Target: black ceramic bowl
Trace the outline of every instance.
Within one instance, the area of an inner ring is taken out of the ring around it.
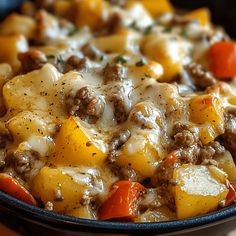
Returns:
[[[135,224],[131,223],[118,223],[97,221],[74,218],[46,211],[42,209],[31,206],[0,192],[0,221],[20,232],[24,235],[44,236],[45,235],[81,235],[129,235],[183,235],[190,236],[205,235],[222,236],[236,228],[236,205],[199,217],[183,220],[155,223],[139,223]],[[190,0],[192,1],[184,0],[175,0],[172,2],[181,7],[190,8],[194,8],[202,6],[206,6],[210,7],[213,13],[213,20],[217,23],[222,24],[232,36],[236,36],[236,24],[234,24],[236,17],[236,0],[223,0]],[[3,17],[11,11],[17,8],[22,0],[0,0],[0,17]]]

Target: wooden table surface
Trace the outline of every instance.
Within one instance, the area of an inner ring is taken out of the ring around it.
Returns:
[[[9,229],[5,226],[2,224],[0,224],[0,235],[3,236],[23,236],[19,234],[14,232],[13,231]],[[227,236],[236,236],[236,230],[232,232]]]
[[[16,233],[4,226],[5,225],[0,224],[0,235],[3,236],[20,236],[20,234]]]

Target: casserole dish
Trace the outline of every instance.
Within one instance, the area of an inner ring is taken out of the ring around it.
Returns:
[[[1,200],[3,203],[3,211],[7,214],[11,212],[20,212],[19,215],[21,215],[20,220],[24,220],[32,222],[42,226],[42,228],[53,228],[53,230],[58,230],[62,233],[79,234],[84,233],[89,235],[100,232],[101,234],[106,233],[112,234],[116,233],[123,234],[143,234],[144,231],[153,234],[161,234],[165,233],[167,234],[171,233],[184,235],[185,232],[189,236],[191,231],[193,231],[193,235],[206,226],[206,222],[209,230],[216,224],[219,226],[224,223],[224,231],[216,231],[222,233],[226,232],[232,225],[236,208],[234,206],[226,208],[217,212],[187,220],[171,221],[160,223],[151,223],[147,224],[143,223],[132,224],[128,223],[116,223],[95,221],[78,219],[49,212],[33,207],[31,207],[2,193],[1,194]],[[23,214],[25,217],[21,218]]]

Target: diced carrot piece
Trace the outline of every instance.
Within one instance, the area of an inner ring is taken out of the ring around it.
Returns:
[[[236,43],[234,42],[218,42],[211,46],[210,51],[209,49],[210,65],[211,69],[216,77],[220,79],[230,79],[235,76],[236,76]]]
[[[119,219],[123,219],[126,221],[131,221],[137,216],[138,200],[138,199],[142,193],[145,189],[142,185],[136,182],[124,181],[119,181],[112,186],[112,190],[109,197],[108,198],[99,209],[99,218],[102,220]]]
[[[1,173],[0,176],[0,190],[8,194],[13,197],[18,199],[31,205],[37,205],[35,200],[33,196],[15,179],[11,176],[10,175]]]

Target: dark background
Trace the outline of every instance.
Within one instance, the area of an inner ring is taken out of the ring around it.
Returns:
[[[236,38],[236,0],[172,0],[172,1],[176,7],[177,6],[183,8],[192,9],[204,6],[208,7],[211,9],[213,21],[216,25],[217,24],[224,26],[226,30],[232,37]],[[11,10],[13,9],[17,9],[17,6],[24,0],[0,0],[0,16],[1,18],[5,15]],[[157,1],[158,3],[158,0],[154,0],[152,1]]]
[[[212,18],[214,23],[220,25],[224,26],[226,30],[232,37],[236,38],[236,0],[172,0],[173,4],[177,6],[184,8],[190,9],[197,8],[205,6],[209,7],[212,13]],[[153,1],[157,1],[159,0],[155,0]]]

